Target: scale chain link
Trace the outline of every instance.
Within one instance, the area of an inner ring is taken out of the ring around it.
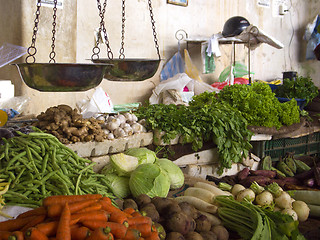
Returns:
[[[99,44],[101,36],[101,33],[103,30],[105,42],[107,47],[107,55],[110,60],[113,59],[113,54],[110,47],[109,42],[104,24],[104,19],[105,11],[107,3],[107,0],[104,1],[102,10],[100,0],[97,0],[97,5],[99,12],[100,20],[101,18],[98,34],[96,44],[93,49],[93,54],[91,58],[92,60],[97,59],[99,59],[99,55],[100,51]]]
[[[119,59],[124,59],[125,57],[124,50],[124,46],[125,30],[125,19],[126,21],[125,16],[125,0],[122,0],[122,23],[121,40],[121,47],[119,51],[120,55],[119,54]]]
[[[53,15],[53,20],[52,27],[53,25],[52,32],[52,43],[51,47],[52,51],[50,52],[49,57],[50,58],[49,63],[54,63],[56,62],[54,58],[55,58],[56,55],[55,50],[55,42],[56,26],[56,18],[57,6],[56,8],[57,4],[57,0],[54,0]]]
[[[150,15],[152,27],[153,32],[154,40],[155,45],[159,59],[160,61],[161,59],[159,47],[157,36],[155,25],[154,14],[153,16],[152,1],[150,0],[148,0]]]
[[[29,48],[27,50],[28,55],[25,60],[26,63],[30,63],[35,63],[35,55],[37,52],[36,46],[35,45],[36,41],[36,37],[38,29],[39,19],[40,14],[41,0],[38,0],[37,4],[37,8],[35,14],[36,16],[34,22],[33,34],[31,44]],[[29,62],[28,61],[30,59],[32,60]]]

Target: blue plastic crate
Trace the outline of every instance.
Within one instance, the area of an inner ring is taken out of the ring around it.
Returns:
[[[303,110],[306,105],[306,100],[304,99],[295,98],[296,102],[297,100],[297,105],[299,106],[300,110]],[[279,102],[283,103],[291,100],[291,98],[288,98],[278,97],[276,98],[280,101]],[[269,84],[270,87],[272,91],[273,92],[277,89],[279,85],[271,84]]]

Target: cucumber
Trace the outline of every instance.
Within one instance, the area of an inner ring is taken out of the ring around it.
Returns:
[[[320,191],[306,190],[295,190],[294,193],[293,197],[295,200],[299,200],[303,201],[308,204],[315,205],[319,206],[320,208]]]

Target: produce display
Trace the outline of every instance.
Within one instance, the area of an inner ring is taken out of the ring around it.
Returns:
[[[89,160],[80,157],[64,145],[54,136],[50,134],[39,132],[32,132],[28,134],[19,133],[21,135],[7,139],[3,139],[4,144],[0,146],[0,179],[10,183],[9,188],[3,196],[7,205],[16,205],[34,207],[40,206],[42,198],[52,195],[62,195],[100,193],[106,195],[113,196],[106,182],[105,176],[94,172],[93,167],[94,163]]]
[[[311,78],[309,77],[298,76],[294,81],[293,81],[289,79],[285,79],[283,80],[283,84],[278,86],[275,90],[275,93],[277,97],[305,99],[307,105],[314,98],[318,95],[318,89],[314,84]]]
[[[167,143],[178,135],[182,135],[183,143],[192,143],[192,147],[196,151],[203,147],[203,142],[212,141],[216,144],[219,154],[219,173],[222,173],[225,168],[231,168],[232,163],[242,162],[243,158],[247,157],[249,151],[252,147],[249,142],[253,133],[247,129],[247,122],[243,117],[240,112],[226,104],[222,104],[216,100],[213,94],[207,92],[194,97],[189,106],[182,106],[158,104],[141,107],[134,113],[139,117],[146,120],[146,125],[147,129],[156,130],[166,132],[162,139]],[[203,101],[207,96],[212,101]]]
[[[57,239],[94,240],[102,239],[107,240],[119,239],[130,240],[139,239],[152,240],[159,239],[158,234],[157,226],[153,224],[151,218],[142,215],[131,208],[126,208],[123,211],[113,205],[111,199],[98,194],[88,194],[90,195],[54,196],[44,198],[41,206],[21,214],[14,219],[8,220],[0,223],[0,235],[1,239],[12,240],[26,239],[33,240],[47,240],[53,238]]]
[[[234,108],[240,111],[250,126],[276,127],[278,130],[281,126],[285,125],[289,126],[295,123],[300,123],[300,117],[299,108],[295,99],[289,101],[281,104],[268,84],[260,83],[254,83],[250,85],[238,84],[230,86],[227,86],[218,94],[218,98],[227,103]]]
[[[222,226],[219,218],[211,213],[200,211],[187,201],[181,201],[177,198],[161,197],[154,197],[150,198],[147,194],[142,194],[136,197],[124,199],[123,204],[123,208],[132,208],[138,211],[142,215],[150,217],[157,227],[158,229],[160,239],[177,240],[211,240],[209,239],[225,240],[229,239],[229,234],[226,228]]]
[[[182,170],[170,160],[166,159],[158,159],[155,152],[146,148],[131,148],[125,151],[124,153],[114,154],[110,156],[110,163],[105,166],[100,172],[100,173],[104,175],[107,180],[109,186],[115,196],[122,198],[127,197],[131,195],[135,197],[141,194],[146,194],[150,197],[160,196],[161,197],[166,197],[170,189],[179,189],[184,183],[184,176]]]
[[[38,128],[57,137],[59,141],[65,144],[80,142],[85,142],[94,141],[101,142],[107,139],[111,140],[115,138],[130,136],[136,133],[147,132],[143,125],[138,122],[138,118],[132,113],[127,112],[123,114],[109,115],[102,115],[96,118],[92,117],[87,119],[82,117],[81,113],[78,113],[77,109],[73,109],[67,105],[59,105],[57,106],[48,108],[48,109],[37,116],[38,121],[33,125]]]

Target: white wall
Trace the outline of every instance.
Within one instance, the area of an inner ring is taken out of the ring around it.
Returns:
[[[277,14],[277,10],[272,4],[281,0],[270,0],[272,6],[268,8],[258,6],[256,0],[190,0],[187,7],[166,4],[166,0],[153,0],[152,5],[163,65],[177,50],[177,40],[174,34],[180,29],[184,29],[190,37],[204,36],[208,37],[221,31],[226,20],[232,16],[239,15],[244,17],[268,34],[283,43],[285,47],[279,50],[264,43],[251,53],[251,71],[255,72],[254,79],[271,80],[277,78],[282,78],[282,71],[296,71],[301,75],[310,75],[316,85],[320,88],[319,67],[319,61],[305,60],[306,41],[302,39],[306,25],[311,22],[320,11],[319,0],[283,0],[289,7],[289,12],[282,17]],[[94,44],[94,29],[99,26],[99,17],[95,0],[64,0],[64,10],[58,10],[57,48],[57,62],[89,62]],[[132,0],[126,2],[125,43],[125,54],[127,58],[157,58],[156,51],[154,45],[147,0]],[[35,8],[35,0],[11,0],[9,5],[2,5],[9,1],[0,0],[0,23],[2,22],[0,30],[0,45],[4,42],[12,42],[26,46],[30,46]],[[51,106],[61,103],[65,103],[75,107],[77,101],[91,96],[94,89],[85,92],[75,93],[53,93],[41,92],[28,88],[20,79],[15,68],[7,66],[0,70],[0,79],[10,79],[15,83],[16,95],[27,95],[31,98],[26,112],[36,114]],[[154,86],[159,82],[159,75],[162,64],[153,78],[139,82],[114,82],[104,79],[100,85],[111,97],[112,101],[116,104],[135,102],[143,102],[148,99]],[[105,17],[107,31],[114,57],[118,57],[121,34],[121,1],[113,1],[109,0]],[[48,62],[48,56],[50,45],[52,10],[43,8],[37,43],[40,51],[36,62]],[[231,46],[225,45],[221,47],[222,56],[215,59],[216,71],[209,75],[202,75],[203,79],[209,83],[215,82],[224,68],[230,64]],[[236,60],[248,65],[248,49],[242,45],[236,45]],[[201,66],[199,55],[200,51],[199,45],[190,44],[188,49],[193,60],[200,70]],[[7,24],[3,24],[4,19],[13,18]],[[100,57],[106,57],[104,46]],[[12,31],[12,26],[21,30]],[[186,45],[183,41],[181,47],[185,49]],[[15,14],[18,9],[21,14]]]

